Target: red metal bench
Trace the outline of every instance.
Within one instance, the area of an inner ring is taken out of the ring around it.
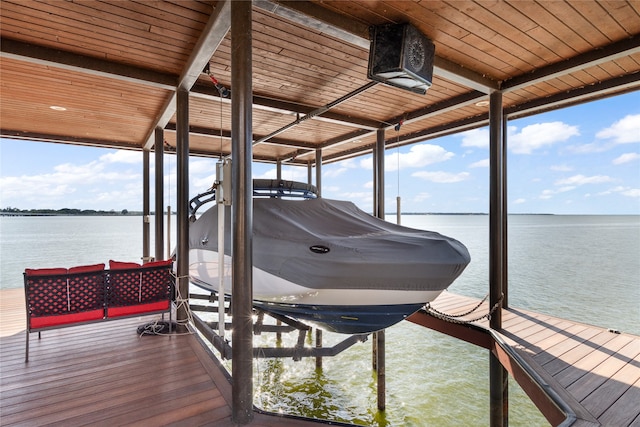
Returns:
[[[175,282],[172,272],[172,260],[149,262],[143,265],[110,261],[110,270],[105,270],[105,264],[98,264],[68,268],[26,269],[24,273],[25,296],[27,320],[25,361],[28,361],[30,333],[40,331],[127,317],[158,313],[169,313],[171,326],[171,302],[173,298]]]

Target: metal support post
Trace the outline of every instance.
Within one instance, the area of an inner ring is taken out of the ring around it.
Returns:
[[[374,167],[374,178],[376,191],[374,207],[376,205],[376,216],[384,220],[385,216],[385,205],[384,201],[385,197],[384,185],[385,163],[385,148],[384,129],[378,129],[375,151],[376,153],[375,157],[376,161]],[[375,334],[376,350],[376,362],[377,382],[378,394],[377,392],[378,409],[383,412],[386,408],[386,366],[385,345],[386,341],[385,334],[385,330],[380,330]]]
[[[316,348],[322,348],[323,343],[323,333],[321,329],[317,328],[316,329],[316,345],[315,343]],[[322,356],[317,356],[316,359],[316,369],[322,369],[323,361]]]
[[[504,217],[504,220],[502,224],[503,242],[502,260],[503,264],[502,268],[503,272],[503,277],[502,290],[503,294],[502,307],[504,309],[508,308],[508,219],[507,178],[507,167],[508,163],[507,156],[507,118],[503,116],[502,123],[502,137],[501,141],[502,145],[503,160],[502,165],[502,209]]]
[[[322,182],[321,184],[322,168],[322,151],[319,147],[317,150],[316,148],[316,160],[315,164],[316,168],[316,187],[318,192],[318,196],[320,197],[322,192],[321,193]]]
[[[385,150],[384,129],[377,129],[377,137],[375,149],[374,182],[374,187],[376,190],[374,207],[376,205],[376,210],[375,215],[379,218],[384,219],[385,215],[385,208],[384,204],[385,193],[384,189],[385,159]]]
[[[233,258],[232,273],[232,309],[233,321],[232,344],[232,421],[239,426],[249,424],[253,419],[253,363],[252,276],[252,229],[253,217],[251,164],[252,160],[252,18],[251,13],[252,3],[248,1],[233,1],[231,5],[231,30],[233,35],[231,43],[232,95],[232,179],[233,183],[232,192],[232,254]]]
[[[501,303],[505,286],[506,273],[505,268],[506,224],[505,183],[505,161],[506,163],[504,140],[502,136],[503,123],[502,94],[499,90],[490,94],[490,192],[489,257],[490,307]],[[508,401],[506,393],[508,374],[495,355],[490,352],[490,426],[495,427],[506,426],[508,421],[507,413]],[[492,329],[500,330],[502,326],[502,308],[497,308],[490,318],[490,325]]]
[[[189,270],[189,214],[188,210],[189,204],[189,90],[180,87],[177,92],[176,109],[177,122],[176,127],[177,180],[177,287],[178,293],[176,298],[178,331],[185,331],[188,318]]]
[[[144,264],[150,260],[150,155],[149,150],[143,150],[143,249],[142,260]]]
[[[490,303],[491,307],[501,302],[505,276],[504,265],[504,251],[505,243],[504,226],[506,222],[504,186],[504,164],[505,160],[502,133],[503,126],[502,121],[503,117],[502,108],[502,92],[496,91],[491,94],[490,100],[490,188],[489,261]],[[502,321],[501,308],[492,313],[490,325],[493,329],[500,330]]]
[[[386,358],[385,351],[386,341],[385,330],[381,330],[376,333],[377,349],[377,406],[379,411],[385,411],[386,407]]]
[[[155,132],[155,142],[154,146],[155,160],[155,213],[154,217],[155,223],[155,256],[156,260],[165,260],[164,251],[164,184],[164,131],[162,127],[156,127]]]

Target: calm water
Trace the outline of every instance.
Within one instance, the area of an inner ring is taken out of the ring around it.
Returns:
[[[387,330],[387,411],[380,415],[376,409],[376,384],[371,368],[371,342],[358,344],[335,358],[325,358],[323,371],[316,371],[314,359],[294,362],[289,359],[256,361],[254,365],[255,403],[264,409],[377,426],[485,426],[489,424],[489,356],[487,351],[413,324],[403,322]],[[509,216],[509,301],[511,306],[529,309],[583,322],[640,334],[640,216]],[[142,217],[0,217],[0,288],[22,287],[23,268],[53,267],[105,262],[109,260],[139,261],[142,253]],[[473,260],[463,274],[449,289],[453,292],[482,298],[488,291],[488,216],[442,216],[412,215],[403,217],[403,225],[437,231],[459,239],[469,248]],[[512,379],[510,383],[509,421],[512,426],[546,426],[546,421]],[[324,333],[325,346],[341,340],[340,335]],[[265,335],[256,337],[256,345],[274,344]]]

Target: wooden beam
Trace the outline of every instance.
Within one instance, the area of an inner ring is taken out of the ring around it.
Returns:
[[[217,5],[209,19],[192,53],[187,61],[179,79],[177,83],[177,87],[190,90],[226,35],[230,28],[230,1],[223,0],[217,3]],[[154,122],[148,130],[144,142],[144,149],[150,149],[154,142],[154,132],[157,127],[164,128],[176,111],[176,100],[177,96],[174,90],[167,100],[162,110]]]
[[[635,54],[640,53],[640,37],[634,36],[609,45],[602,48],[589,51],[566,60],[551,64],[545,67],[540,68],[530,73],[524,74],[504,81],[501,87],[504,93],[506,93],[553,79],[590,67],[595,66],[621,58],[626,57],[630,57]]]
[[[13,59],[30,63],[54,67],[101,77],[105,77],[128,82],[162,89],[175,90],[178,80],[177,76],[93,57],[45,47],[9,39],[3,38],[0,44],[0,58]]]

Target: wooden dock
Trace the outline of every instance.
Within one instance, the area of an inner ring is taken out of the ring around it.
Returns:
[[[232,426],[231,413],[231,385],[224,369],[194,335],[142,336],[137,335],[137,327],[159,317],[139,317],[42,332],[41,341],[34,332],[31,337],[29,362],[25,364],[25,320],[24,291],[20,289],[0,290],[0,426],[32,426],[41,425],[70,427],[83,425],[102,426]],[[316,426],[321,423],[300,418],[270,415],[255,411],[252,426]]]
[[[554,425],[593,426],[640,426],[640,336],[618,332],[542,314],[516,309],[502,310],[502,328],[501,332],[489,331],[487,318],[469,323],[463,323],[489,311],[486,301],[473,313],[447,321],[440,317],[422,312],[412,315],[408,320],[491,350],[550,422]],[[466,313],[478,305],[479,300],[445,292],[431,306],[438,311],[453,315]]]
[[[24,362],[25,319],[23,289],[0,290],[0,425],[130,425],[231,426],[231,386],[225,370],[195,335],[138,337],[137,327],[151,318],[134,318],[44,332],[41,341],[32,333],[29,364]],[[494,352],[552,425],[595,426],[640,426],[640,337],[517,309],[503,310],[503,331],[489,331],[487,319],[467,323],[463,322],[489,310],[485,302],[475,311],[452,323],[422,312],[412,315],[408,320],[486,348]],[[452,314],[464,313],[478,304],[478,300],[445,292],[432,306],[440,311]],[[252,426],[318,426],[318,421],[299,418],[275,416],[256,412]]]

